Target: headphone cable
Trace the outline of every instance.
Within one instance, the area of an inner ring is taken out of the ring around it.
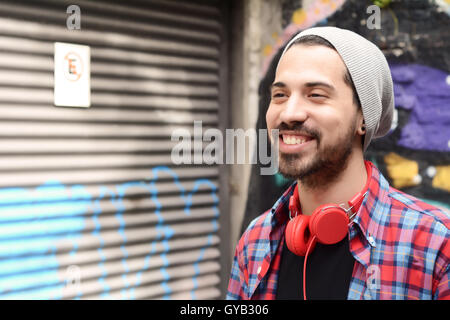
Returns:
[[[304,300],[307,300],[306,295],[306,274],[307,258],[309,254],[311,247],[315,244],[316,240],[316,236],[313,236],[313,237],[310,242],[307,249],[304,260],[303,273],[303,294]]]

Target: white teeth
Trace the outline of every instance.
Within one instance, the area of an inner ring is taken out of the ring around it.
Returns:
[[[283,135],[283,142],[287,144],[293,145],[294,144],[301,144],[305,142],[305,139],[303,138],[299,138],[295,136],[287,135]]]

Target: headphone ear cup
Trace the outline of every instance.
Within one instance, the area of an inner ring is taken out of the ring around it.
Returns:
[[[285,237],[287,246],[290,251],[299,256],[305,256],[309,244],[311,240],[311,234],[309,230],[310,216],[299,215],[294,218],[288,222],[285,232]]]
[[[316,236],[319,243],[326,244],[334,244],[339,242],[346,236],[348,229],[349,219],[345,210],[332,204],[326,204],[317,208],[312,215],[309,223],[309,227],[311,234]]]

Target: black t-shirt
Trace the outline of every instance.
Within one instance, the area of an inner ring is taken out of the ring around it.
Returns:
[[[322,300],[346,300],[348,295],[349,286],[355,261],[349,249],[348,237],[346,237],[340,242],[333,245],[325,245],[317,243],[313,251],[308,255],[306,269],[306,296],[307,300],[319,299]],[[303,271],[304,257],[297,256],[288,249],[285,241],[284,241],[278,277],[276,299],[303,300]]]

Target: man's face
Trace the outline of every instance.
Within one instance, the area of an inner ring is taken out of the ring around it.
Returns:
[[[346,69],[345,65],[338,53],[333,49],[319,45],[294,45],[285,53],[280,61],[271,90],[271,101],[266,116],[268,130],[279,129],[279,172],[288,177],[301,180],[319,174],[327,176],[331,179],[344,169],[353,147],[358,145],[356,128],[358,119],[362,119],[362,115],[354,103],[352,89],[344,80]]]

